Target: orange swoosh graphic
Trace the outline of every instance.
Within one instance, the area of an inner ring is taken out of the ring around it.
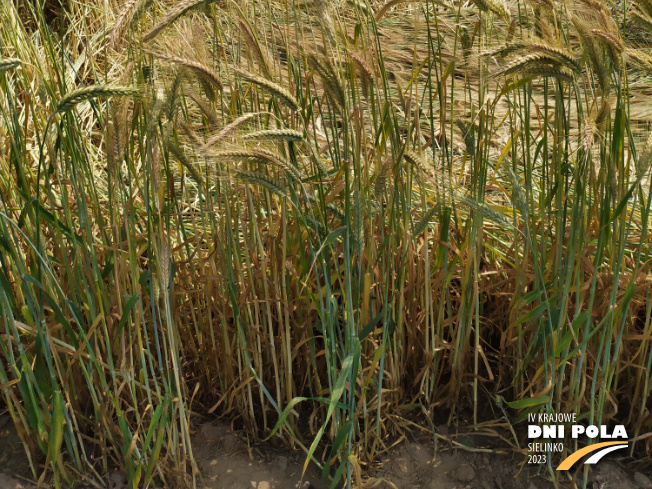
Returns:
[[[619,441],[615,441],[611,442],[604,442],[590,445],[575,452],[568,457],[558,466],[556,470],[568,470],[580,459],[586,455],[602,448],[619,444],[623,445],[627,445],[627,442]]]

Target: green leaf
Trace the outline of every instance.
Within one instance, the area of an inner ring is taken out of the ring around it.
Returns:
[[[140,295],[136,294],[129,299],[126,304],[120,319],[117,330],[116,335],[120,333],[125,324],[129,317],[130,311],[139,300],[139,296]]]
[[[525,323],[529,323],[534,320],[541,316],[548,307],[548,302],[543,302],[529,312],[519,318],[515,318],[514,325],[519,325]]]
[[[629,189],[625,196],[622,199],[616,208],[613,212],[611,216],[610,222],[615,221],[617,217],[618,217],[628,204],[630,204],[632,195],[640,182],[635,182]]]
[[[266,440],[270,439],[276,432],[285,421],[294,407],[301,402],[310,399],[306,397],[295,397],[289,402],[282,412],[277,422],[274,427],[270,433],[266,438]]]
[[[576,317],[572,324],[572,330],[566,331],[563,338],[555,350],[554,355],[557,356],[569,346],[571,341],[573,337],[573,331],[577,334],[581,325],[590,317],[590,313],[588,310],[584,310]],[[569,358],[568,356],[564,361],[564,364]]]
[[[17,222],[17,227],[22,228],[23,227],[30,207],[36,202],[37,198],[36,196],[31,196],[29,200],[27,201],[20,214],[19,218]]]
[[[361,341],[365,339],[374,329],[375,327],[380,321],[383,317],[384,312],[387,305],[385,305],[377,315],[370,321],[364,327],[358,334],[358,339]]]
[[[153,470],[159,458],[162,445],[165,438],[167,424],[167,415],[163,411],[159,424],[159,428],[157,431],[157,436],[155,444],[148,461],[143,481],[143,486],[146,487],[149,483],[151,479]]]
[[[344,470],[348,465],[348,460],[345,460],[340,463],[334,475],[331,483],[329,487],[329,489],[334,489],[336,488],[339,481],[342,477]],[[327,484],[327,481],[321,481],[324,482],[324,486],[328,485]]]
[[[342,367],[330,397],[331,399],[326,418],[311,445],[305,462],[303,468],[302,474],[305,474],[309,463],[312,458],[317,447],[324,433],[326,427],[336,407],[337,403],[343,394],[347,380],[352,369],[353,361],[353,355],[348,355],[342,363]]]
[[[332,446],[322,472],[322,481],[325,487],[327,485],[330,463],[336,455],[339,448],[346,440],[352,425],[352,421],[348,420],[338,431],[333,442]],[[340,468],[347,465],[344,461],[338,469],[333,479],[334,484],[338,481],[341,475]],[[340,475],[338,476],[338,471]]]
[[[63,439],[64,415],[64,406],[62,392],[57,388],[54,393],[53,404],[53,408],[50,431],[48,439],[48,453],[51,463],[54,465],[58,460]]]
[[[515,401],[510,402],[508,401],[504,401],[511,409],[519,410],[524,408],[536,406],[548,403],[550,400],[550,396],[543,396],[536,398],[527,398]]]

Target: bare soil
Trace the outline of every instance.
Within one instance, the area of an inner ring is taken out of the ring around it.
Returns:
[[[550,489],[555,487],[546,477],[546,468],[541,469],[541,475],[537,475],[537,467],[524,465],[521,454],[500,454],[478,451],[473,447],[463,450],[440,444],[435,456],[434,443],[428,440],[404,440],[391,449],[389,454],[364,471],[365,486],[386,489]],[[199,486],[205,489],[325,489],[321,482],[318,470],[310,467],[306,475],[302,478],[303,452],[278,449],[268,444],[256,444],[248,441],[244,434],[232,431],[225,423],[205,423],[198,427],[193,440],[194,454],[202,474]],[[30,481],[30,471],[20,440],[7,416],[0,416],[0,489],[31,489],[35,487]],[[587,488],[592,489],[652,489],[652,467],[625,468],[615,459],[605,459],[592,471]],[[107,489],[125,489],[127,484],[122,474],[116,472],[107,477]],[[570,480],[560,483],[560,489],[573,488]]]

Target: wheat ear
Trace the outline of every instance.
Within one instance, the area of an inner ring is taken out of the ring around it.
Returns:
[[[247,20],[243,18],[239,23],[241,29],[244,34],[246,44],[254,54],[264,72],[267,77],[271,77],[268,60],[258,39],[254,32],[252,27]]]
[[[554,10],[554,2],[551,0],[528,0],[533,6],[537,7],[541,7],[545,8],[549,10]]]
[[[497,56],[501,57],[501,58],[513,53],[523,50],[526,46],[526,44],[522,42],[512,42],[498,48],[482,53],[480,56],[484,58],[496,57]]]
[[[652,16],[643,10],[639,7],[632,10],[632,16],[635,22],[640,26],[646,30],[652,33]]]
[[[204,148],[207,149],[212,146],[213,146],[227,137],[235,130],[241,125],[259,113],[249,113],[243,115],[239,117],[229,124],[225,126],[216,134],[210,137],[205,143]]]
[[[374,16],[376,22],[377,22],[394,6],[407,1],[409,0],[390,0],[382,6]]]
[[[158,53],[147,51],[150,54],[166,61],[177,64],[189,69],[191,71],[199,78],[204,80],[212,85],[219,90],[223,90],[223,84],[219,77],[210,69],[198,61],[173,56],[169,56]]]
[[[168,142],[168,151],[173,154],[182,166],[186,169],[193,180],[202,188],[204,187],[204,180],[200,174],[190,162],[181,148],[172,142]]]
[[[624,52],[628,60],[634,64],[648,71],[652,72],[652,56],[649,55],[643,52],[643,50],[639,50],[631,48],[625,48]]]
[[[174,22],[189,11],[203,4],[209,4],[216,0],[190,0],[180,3],[173,9],[156,25],[145,34],[143,38],[143,42],[148,42],[158,35],[161,31]]]
[[[269,151],[259,148],[257,149],[250,149],[230,150],[218,152],[206,153],[204,154],[208,157],[219,159],[227,158],[239,160],[249,160],[258,161],[271,164],[285,170],[288,175],[294,180],[300,180],[303,176],[295,167],[278,155]]]
[[[320,75],[322,79],[324,87],[331,98],[341,108],[343,108],[345,103],[345,96],[337,73],[331,63],[327,58],[323,57],[321,59],[312,54],[308,56],[308,61],[312,66]]]
[[[649,169],[652,164],[652,132],[648,138],[642,152],[635,163],[637,177],[639,180],[647,173]]]
[[[287,194],[285,190],[285,186],[279,181],[267,175],[255,172],[247,171],[236,171],[234,176],[247,183],[259,185],[282,197],[287,197]]]
[[[350,56],[353,61],[353,64],[361,79],[362,83],[363,94],[367,96],[370,86],[374,80],[374,73],[372,70],[363,58],[352,52],[348,52]]]
[[[572,72],[562,67],[559,67],[547,65],[543,65],[541,66],[535,66],[524,69],[521,73],[525,76],[534,78],[539,76],[556,78],[568,82],[572,82],[573,79]]]
[[[272,95],[277,97],[280,101],[290,108],[295,111],[299,109],[299,105],[296,99],[285,89],[281,86],[265,78],[240,70],[235,69],[236,73],[247,80],[259,86],[264,89]]]
[[[652,0],[638,0],[634,2],[637,7],[646,12],[647,12],[647,14],[652,16]]]
[[[16,58],[3,58],[5,59],[0,59],[0,72],[4,72],[12,69],[16,67],[21,65],[22,61]]]
[[[495,76],[504,75],[509,75],[515,73],[522,73],[534,68],[544,66],[557,66],[561,64],[558,58],[547,54],[539,53],[533,53],[518,57],[496,73]]]
[[[132,22],[136,14],[143,6],[147,0],[128,0],[123,6],[113,26],[110,36],[110,42],[111,46],[115,47],[119,45],[120,35],[125,27]]]
[[[574,57],[569,53],[552,45],[536,42],[529,44],[528,48],[541,53],[550,55],[559,60],[574,72],[578,73],[581,71],[581,67]]]
[[[606,31],[599,29],[592,29],[591,33],[598,37],[606,43],[612,49],[619,53],[623,51],[625,47],[621,39],[614,35]]]
[[[257,131],[244,135],[242,139],[256,139],[261,140],[278,139],[286,141],[299,141],[303,140],[303,136],[301,132],[295,130],[289,129],[276,129],[274,130],[265,130]]]
[[[485,218],[487,218],[505,227],[510,228],[514,227],[513,223],[504,216],[495,210],[485,205],[470,197],[466,196],[467,197],[459,197],[458,200],[462,203],[466,205],[470,208],[481,214]]]
[[[60,99],[57,105],[56,113],[61,113],[70,110],[77,104],[94,98],[101,97],[136,96],[140,93],[137,89],[130,87],[122,87],[98,85],[92,85],[71,91]]]
[[[189,93],[188,95],[191,99],[197,106],[204,115],[208,121],[211,126],[215,126],[219,123],[215,112],[210,106],[200,99],[199,95],[195,93]]]

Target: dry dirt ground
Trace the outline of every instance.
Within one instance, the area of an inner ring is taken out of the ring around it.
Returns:
[[[406,440],[394,447],[388,456],[366,471],[365,475],[378,483],[367,486],[385,489],[552,489],[553,484],[541,476],[537,476],[535,468],[528,466],[520,470],[521,455],[499,455],[488,453],[453,450],[440,444],[436,458],[432,442]],[[275,448],[262,444],[249,444],[241,433],[234,432],[225,424],[206,423],[199,426],[193,440],[193,447],[203,478],[199,486],[209,489],[324,489],[317,470],[309,470],[305,477],[301,477],[303,454]],[[21,444],[7,416],[0,416],[0,489],[35,489],[29,481],[29,470]],[[589,479],[588,489],[652,489],[652,467],[623,468],[615,459],[604,459],[594,470]],[[116,471],[107,481],[107,489],[126,489],[124,477]],[[571,488],[570,482],[563,481],[559,489]]]

